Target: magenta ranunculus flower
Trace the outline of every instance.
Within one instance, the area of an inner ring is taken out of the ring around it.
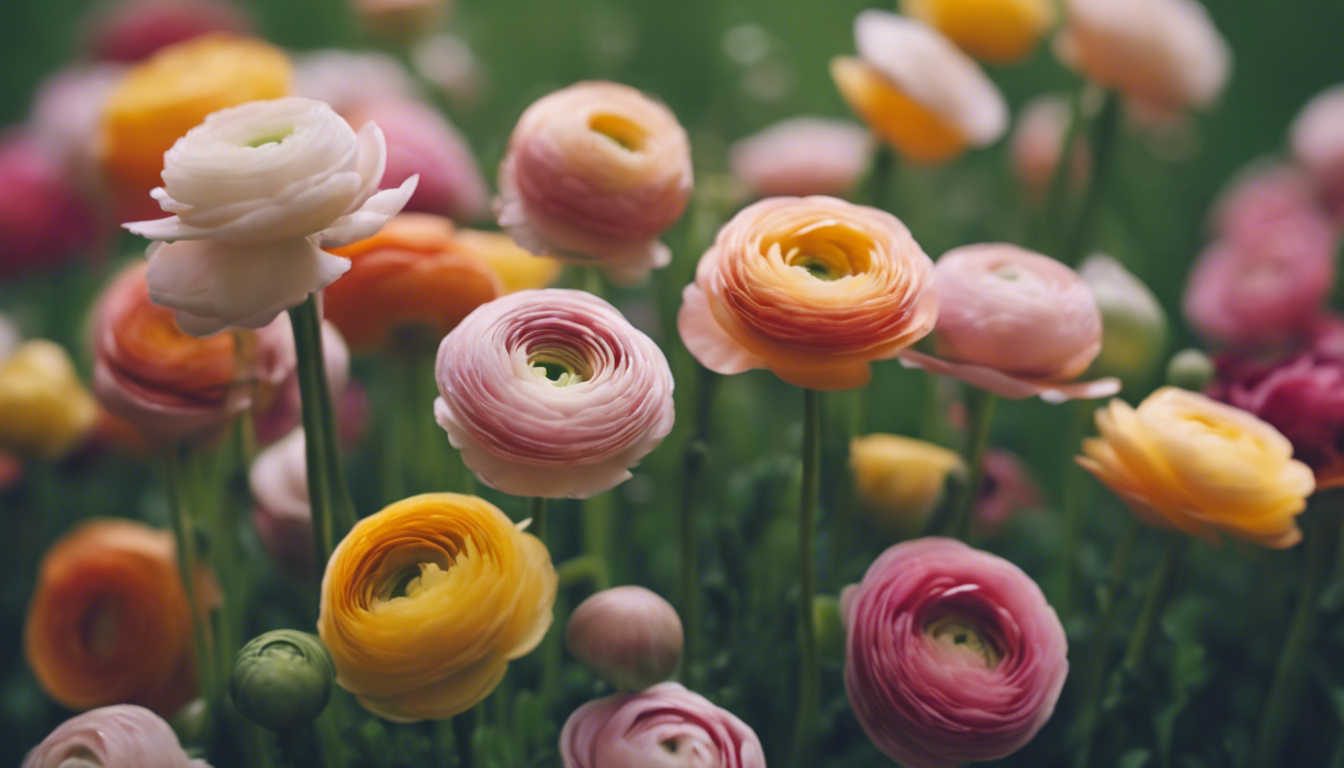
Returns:
[[[669,264],[671,251],[657,238],[680,218],[692,192],[692,167],[687,134],[669,108],[628,86],[604,81],[581,82],[547,95],[525,110],[515,127],[499,172],[499,191],[493,207],[500,225],[531,253],[552,255],[571,263],[601,267],[614,281],[631,284],[644,281],[652,270]]]
[[[650,768],[654,766],[693,766],[697,768],[766,768],[763,748],[754,731],[737,717],[677,683],[667,682],[634,694],[618,694],[589,702],[574,712],[565,723],[560,736],[560,751],[564,768]]]
[[[103,768],[210,768],[203,760],[189,760],[172,728],[161,718],[149,710],[135,705],[122,704],[94,709],[69,719],[53,731],[26,756],[21,768],[60,768],[72,766],[99,766]]]
[[[890,547],[871,565],[860,584],[847,587],[842,596],[842,615],[848,634],[844,676],[847,692],[856,717],[877,748],[907,768],[954,768],[964,763],[999,759],[1015,752],[1031,740],[1051,716],[1068,673],[1067,640],[1059,619],[1034,581],[1012,563],[953,539],[923,538]]]
[[[736,142],[730,149],[730,165],[734,175],[756,194],[763,196],[845,195],[852,191],[870,164],[874,147],[873,135],[866,129],[848,121],[813,117],[799,117],[783,121]]]
[[[935,330],[936,356],[908,349],[900,354],[902,364],[962,380],[1003,397],[1022,399],[1038,395],[1047,402],[1061,402],[1073,398],[1091,399],[1113,395],[1120,389],[1119,379],[1106,378],[1088,382],[1071,382],[1087,369],[1102,347],[1102,318],[1091,290],[1076,272],[1052,258],[1008,244],[992,243],[960,247],[941,256],[933,270],[940,310]]]
[[[60,154],[42,142],[35,134],[13,130],[0,136],[0,277],[9,278],[26,274],[51,272],[87,250],[97,238],[94,206],[77,187],[67,172]]]
[[[434,403],[435,417],[480,482],[506,493],[523,496],[587,498],[612,488],[631,477],[629,470],[660,443],[673,427],[673,377],[663,353],[650,338],[633,327],[613,306],[587,292],[548,288],[511,294],[481,305],[444,338],[437,356],[436,375],[440,397]]]

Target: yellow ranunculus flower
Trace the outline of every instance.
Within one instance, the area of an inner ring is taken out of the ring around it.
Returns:
[[[963,50],[983,61],[998,64],[1012,64],[1027,57],[1054,22],[1055,14],[1050,0],[901,0],[900,7],[903,12],[936,28]]]
[[[470,708],[488,695],[504,677],[508,662],[536,648],[551,624],[558,579],[544,543],[513,524],[498,508],[475,496],[439,493],[404,499],[359,522],[333,552],[322,582],[318,632],[335,662],[338,684],[358,697],[363,706],[381,717],[400,722],[449,718]]]
[[[98,415],[96,403],[79,379],[70,358],[61,346],[46,340],[32,340],[21,345],[0,367],[0,448],[47,459],[59,458],[74,449],[93,427]]]
[[[1117,494],[1148,524],[1177,529],[1217,544],[1219,532],[1272,548],[1289,548],[1302,539],[1294,517],[1305,509],[1305,500],[1316,488],[1310,467],[1293,459],[1291,442],[1270,425],[1250,414],[1193,392],[1165,386],[1150,396],[1135,409],[1117,398],[1095,415],[1101,437],[1085,440],[1079,463]]]
[[[458,229],[453,237],[454,249],[472,254],[485,261],[503,282],[506,293],[545,288],[553,284],[559,278],[564,263],[552,258],[534,255],[520,246],[506,233],[464,229]]]
[[[148,204],[150,217],[160,213],[147,194],[159,184],[166,151],[182,136],[212,112],[251,101],[285,97],[290,90],[291,66],[285,52],[263,41],[217,34],[199,37],[164,48],[131,70],[111,93],[104,105],[98,151],[104,171],[113,192],[127,205]]]
[[[899,533],[912,533],[940,500],[949,474],[964,476],[966,467],[960,456],[954,452],[931,443],[889,434],[874,434],[853,439],[850,444],[850,462],[859,499],[871,522],[881,528]]]

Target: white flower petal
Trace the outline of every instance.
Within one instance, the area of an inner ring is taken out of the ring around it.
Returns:
[[[414,192],[419,178],[416,174],[410,177],[399,187],[378,192],[368,199],[361,208],[336,220],[334,224],[316,235],[317,243],[324,248],[335,248],[368,238],[375,234],[394,216],[401,211]]]

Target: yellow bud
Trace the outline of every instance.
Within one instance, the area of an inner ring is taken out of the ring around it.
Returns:
[[[889,532],[901,534],[912,534],[939,502],[949,475],[965,476],[965,466],[960,456],[954,452],[928,442],[887,434],[874,434],[853,439],[850,448],[850,461],[859,500],[869,519],[875,526]]]
[[[78,378],[70,358],[62,347],[47,340],[34,340],[22,344],[9,359],[0,366],[0,446],[19,453],[47,459],[59,458],[74,449],[93,426],[98,412],[95,402]]]

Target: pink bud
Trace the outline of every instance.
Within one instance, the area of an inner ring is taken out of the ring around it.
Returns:
[[[737,142],[730,150],[730,165],[735,176],[760,196],[844,195],[853,190],[859,179],[869,167],[873,149],[872,135],[866,130],[847,121],[810,117],[800,117],[781,122]]]
[[[51,272],[93,245],[96,233],[94,211],[89,201],[81,195],[65,172],[61,157],[34,137],[21,132],[9,132],[0,137],[0,277],[9,278],[32,273]]]
[[[1294,156],[1306,168],[1337,218],[1344,218],[1344,85],[1335,85],[1319,94],[1304,106],[1294,121],[1290,130],[1290,144]]]
[[[121,0],[95,19],[88,31],[86,46],[95,58],[111,61],[136,62],[147,58],[161,48],[213,32],[220,32],[243,36],[252,34],[252,22],[238,6],[224,0]]]
[[[257,505],[251,516],[258,537],[282,570],[294,576],[311,578],[314,573],[315,557],[311,510],[307,480],[304,431],[297,428],[288,435],[259,453],[249,469],[249,484]]]
[[[683,645],[683,628],[677,612],[665,599],[648,589],[637,586],[621,586],[599,592],[584,600],[571,614],[565,633],[565,644],[569,651],[594,673],[620,690],[639,691],[668,679],[674,672],[679,661]]]
[[[1058,95],[1048,95],[1033,99],[1022,109],[1010,141],[1010,151],[1013,170],[1028,195],[1039,201],[1049,193],[1070,127],[1071,114],[1069,104]],[[1075,192],[1087,185],[1090,165],[1090,152],[1085,138],[1080,135],[1074,140],[1067,180],[1068,189]]]
[[[161,718],[149,710],[136,705],[123,704],[94,709],[69,719],[53,731],[26,756],[21,768],[59,768],[76,765],[96,765],[102,768],[210,768],[204,761],[189,759],[172,728]]]

